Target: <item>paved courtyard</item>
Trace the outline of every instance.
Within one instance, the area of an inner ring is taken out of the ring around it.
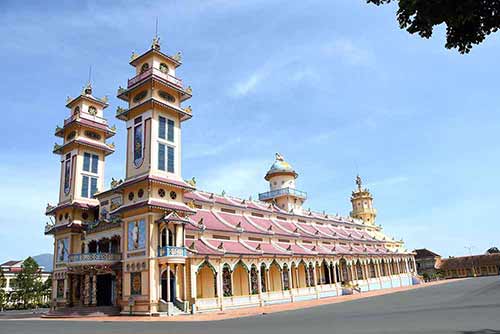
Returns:
[[[303,333],[307,334],[324,333],[429,333],[500,334],[500,276],[463,280],[380,296],[298,310],[242,318],[208,322],[177,322],[143,321],[139,322],[123,321],[112,322],[106,321],[65,321],[43,320],[0,320],[0,333],[130,333],[170,333],[189,334],[202,333],[206,334],[261,333]]]

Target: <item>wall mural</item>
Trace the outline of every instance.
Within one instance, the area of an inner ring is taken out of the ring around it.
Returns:
[[[69,239],[67,238],[63,238],[65,239],[59,239],[57,242],[57,261],[60,262],[66,262],[68,259],[68,247]]]
[[[128,223],[128,250],[131,251],[145,248],[146,232],[146,225],[144,219],[139,221],[131,222]]]
[[[141,295],[142,281],[142,277],[141,272],[133,272],[130,274],[131,286],[131,295]]]

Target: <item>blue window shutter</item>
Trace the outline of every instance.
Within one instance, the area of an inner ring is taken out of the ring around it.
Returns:
[[[99,157],[96,155],[92,155],[92,163],[91,170],[92,168],[91,172],[94,173],[98,173],[98,163]]]
[[[97,194],[97,178],[90,178],[91,184],[91,190],[90,197],[92,197],[96,192]]]
[[[165,137],[166,125],[166,120],[165,118],[160,116],[159,119],[159,138],[163,139],[167,138]]]
[[[171,173],[174,173],[174,148],[172,147],[168,147],[168,162],[167,171]]]
[[[168,137],[167,140],[171,142],[174,142],[174,121],[169,119],[168,122],[168,134],[167,132]]]
[[[87,176],[83,176],[82,179],[82,189],[81,196],[85,198],[88,198],[89,196],[88,192],[89,188],[89,177]]]
[[[90,163],[91,155],[88,153],[84,153],[84,157],[83,168],[84,171],[90,171]]]
[[[158,155],[158,169],[161,170],[165,171],[165,145],[163,144],[159,144]]]

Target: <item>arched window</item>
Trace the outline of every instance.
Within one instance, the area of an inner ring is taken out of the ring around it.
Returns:
[[[266,266],[263,262],[261,265],[260,275],[261,273],[261,290],[262,292],[266,292],[267,291],[266,286]]]
[[[360,280],[364,279],[364,277],[361,263],[358,261],[357,260],[356,267],[356,271],[358,280]]]
[[[314,277],[314,267],[312,263],[310,263],[308,269],[309,286],[315,286]]]
[[[342,277],[342,282],[346,282],[350,280],[347,265],[347,263],[345,259],[341,259],[339,263],[341,275]]]
[[[149,65],[148,63],[144,63],[141,67],[141,69],[140,73],[143,73],[147,71],[148,69],[149,71]]]
[[[380,264],[382,275],[383,276],[387,276],[386,265],[383,259]]]
[[[255,265],[252,265],[251,268],[250,272],[251,286],[251,294],[257,294],[259,293],[258,288],[258,274],[257,269]]]
[[[376,276],[375,265],[373,261],[374,260],[370,261],[369,268],[369,272],[370,278],[375,278]]]
[[[231,275],[231,270],[228,264],[224,264],[222,273],[223,287],[223,293],[224,297],[227,297],[232,296],[232,292]]]
[[[78,106],[76,106],[73,113],[75,115],[79,113],[80,111],[80,107]]]
[[[88,109],[88,113],[91,115],[96,115],[97,113],[97,109],[93,106],[89,106]]]
[[[326,261],[323,261],[322,265],[323,273],[323,283],[326,284],[331,284],[332,282],[331,276],[330,274],[330,270],[328,265]]]

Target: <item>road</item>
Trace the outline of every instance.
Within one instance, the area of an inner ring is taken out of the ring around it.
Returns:
[[[82,334],[91,333],[138,333],[157,334],[164,333],[187,334],[229,334],[240,333],[307,334],[326,333],[330,334],[371,333],[421,333],[500,334],[500,276],[455,281],[443,284],[369,298],[311,308],[237,319],[233,319],[210,322],[108,322],[33,320],[0,320],[0,333]]]

